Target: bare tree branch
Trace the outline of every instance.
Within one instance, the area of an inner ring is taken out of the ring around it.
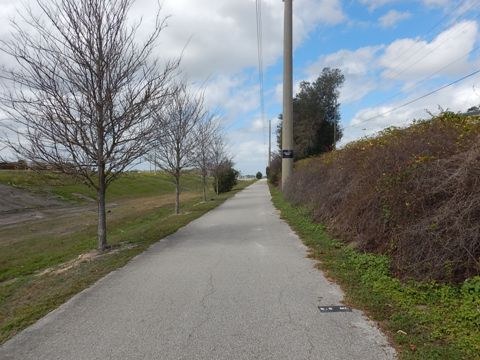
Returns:
[[[154,116],[154,120],[156,124],[155,134],[156,138],[155,147],[150,154],[148,158],[150,162],[154,162],[157,166],[172,176],[174,180],[176,188],[176,200],[175,213],[179,215],[180,178],[183,170],[195,164],[194,157],[197,145],[196,132],[197,134],[197,127],[201,122],[205,115],[203,94],[193,93],[187,89],[186,84],[182,83],[177,86],[177,90],[166,105],[162,107],[158,107]]]
[[[233,166],[232,160],[229,157],[227,153],[223,135],[221,132],[217,132],[214,137],[212,143],[209,163],[209,167],[212,174],[214,178],[215,183],[215,187],[217,195],[219,195],[219,178],[224,168]]]
[[[212,160],[213,156],[214,144],[215,139],[220,136],[220,132],[219,123],[213,114],[206,114],[203,120],[198,124],[195,137],[197,144],[193,158],[195,166],[199,169],[202,177],[203,193],[203,201],[207,201],[207,178]]]
[[[152,55],[158,37],[166,25],[158,11],[155,25],[149,37],[141,44],[136,43],[136,35],[140,22],[130,28],[127,24],[127,14],[134,0],[36,0],[42,15],[37,16],[29,9],[22,16],[25,27],[13,22],[14,31],[10,40],[1,42],[1,50],[16,60],[16,68],[0,71],[3,82],[3,90],[0,100],[2,109],[13,122],[7,128],[17,136],[5,138],[6,143],[18,154],[36,164],[48,164],[53,168],[76,177],[97,191],[97,198],[99,205],[99,247],[102,251],[106,246],[105,192],[109,184],[134,162],[149,151],[155,139],[153,130],[156,125],[152,117],[171,95],[170,82],[179,64],[179,59],[162,66]]]

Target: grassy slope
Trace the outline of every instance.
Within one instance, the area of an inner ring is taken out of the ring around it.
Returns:
[[[79,212],[74,212],[61,215],[61,211],[67,211],[63,209],[45,219],[37,221],[31,221],[14,226],[0,229],[0,283],[21,276],[30,275],[48,268],[68,261],[83,253],[96,248],[97,242],[96,238],[97,226],[96,205],[92,205]],[[127,201],[118,201],[117,206],[107,212],[107,225],[109,232],[108,243],[115,247],[124,240],[120,237],[111,236],[112,231],[130,222],[140,220],[161,208],[167,213],[171,212],[173,208],[173,194],[154,197],[134,199]],[[182,210],[184,204],[188,205],[189,200],[199,201],[199,193],[184,193],[181,198]]]
[[[4,229],[0,229],[0,282],[7,281],[19,276],[30,275],[74,258],[83,253],[96,247],[96,223],[95,204],[90,204],[93,211],[86,211],[68,216],[39,221],[29,222],[23,225]],[[107,216],[107,224],[109,230],[118,228],[123,223],[142,219],[151,213],[153,206],[149,208],[140,208],[136,206],[135,202],[129,204],[128,199],[149,199],[155,196],[154,200],[168,212],[169,206],[165,202],[173,203],[174,185],[165,174],[132,173],[126,174],[112,184],[107,193],[109,201],[116,201],[121,204],[126,203],[123,207],[113,209]],[[0,183],[11,185],[32,191],[57,196],[63,199],[82,201],[73,193],[77,193],[87,196],[95,196],[89,188],[69,177],[60,174],[48,173],[41,174],[27,171],[0,171]],[[201,182],[198,176],[185,175],[182,180],[184,200],[194,197],[199,198],[201,190]],[[115,245],[120,242],[114,237],[110,237],[109,243]]]
[[[74,194],[79,194],[93,198],[95,197],[94,191],[85,185],[80,183],[71,177],[56,173],[46,172],[39,173],[31,171],[22,171],[0,170],[0,184],[13,186],[35,192],[47,194],[55,196],[61,199],[76,203],[82,203],[82,200]],[[111,184],[107,191],[107,200],[113,200],[146,196],[151,196],[174,192],[174,185],[169,176],[163,173],[126,173]],[[194,175],[184,175],[182,179],[182,191],[201,191],[201,182],[199,177]]]
[[[37,320],[53,309],[57,307],[74,295],[111,271],[125,264],[129,259],[145,250],[148,246],[202,215],[220,204],[249,183],[243,181],[233,192],[214,197],[206,203],[200,203],[200,180],[193,176],[185,176],[184,191],[188,191],[182,205],[183,214],[179,216],[172,216],[172,195],[173,187],[164,175],[129,174],[112,185],[112,192],[109,196],[120,203],[125,199],[127,208],[132,205],[132,211],[125,211],[108,222],[108,239],[114,251],[83,263],[66,272],[39,276],[38,274],[43,270],[57,266],[95,248],[96,244],[96,226],[93,212],[91,224],[79,231],[50,234],[43,228],[54,225],[49,222],[24,226],[26,234],[20,235],[14,227],[10,235],[7,230],[0,230],[0,344],[19,331]],[[0,178],[1,182],[36,191],[60,195],[67,199],[75,200],[73,192],[89,195],[88,188],[72,180],[56,174],[37,175],[32,173],[8,172],[1,171]],[[139,208],[133,207],[148,201],[158,201],[159,206]]]
[[[428,283],[411,282],[404,284],[392,276],[389,270],[389,259],[384,256],[360,253],[329,236],[322,225],[313,222],[309,213],[303,208],[293,206],[284,199],[282,193],[275,188],[271,187],[272,198],[274,203],[281,211],[282,216],[312,250],[312,257],[320,261],[319,266],[331,277],[339,283],[346,293],[346,302],[365,311],[378,322],[390,337],[399,350],[401,359],[440,359],[444,360],[471,359],[480,359],[480,289],[480,278],[475,278],[458,287]]]

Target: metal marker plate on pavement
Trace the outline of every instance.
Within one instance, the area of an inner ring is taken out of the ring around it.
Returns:
[[[323,313],[332,312],[352,312],[352,309],[348,307],[344,306],[318,306],[319,310]]]

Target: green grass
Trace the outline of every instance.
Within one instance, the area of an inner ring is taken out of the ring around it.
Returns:
[[[17,170],[0,170],[0,184],[3,184],[16,187],[34,192],[53,195],[63,200],[76,203],[83,203],[82,199],[74,194],[78,194],[92,198],[95,198],[95,192],[90,188],[76,179],[60,173],[46,172],[40,172]],[[158,195],[169,193],[174,191],[174,184],[171,177],[164,173],[158,172],[157,174],[145,172],[133,172],[122,174],[120,178],[114,181],[107,190],[107,201],[129,198],[142,197]],[[182,176],[181,185],[183,191],[201,191],[201,180],[199,176],[192,174],[186,174]]]
[[[212,197],[206,202],[200,202],[200,195],[182,203],[183,214],[176,216],[172,215],[172,203],[126,216],[109,223],[108,230],[108,240],[113,250],[88,262],[84,262],[66,272],[57,274],[38,275],[39,270],[74,259],[80,254],[90,251],[96,247],[96,228],[93,224],[85,231],[76,232],[57,237],[31,238],[1,249],[9,252],[2,252],[0,259],[0,268],[4,281],[0,283],[0,345],[14,335],[66,301],[72,296],[89,286],[108,273],[124,265],[133,257],[144,251],[152,244],[175,231],[219,205],[242,189],[251,184],[251,182],[241,182],[232,192]],[[197,184],[192,178],[191,184]]]
[[[7,281],[15,278],[21,276],[29,275],[47,268],[67,261],[83,253],[96,247],[96,224],[89,225],[83,231],[62,233],[42,234],[38,235],[36,231],[40,226],[25,224],[22,230],[15,228],[0,231],[1,238],[4,239],[8,236],[15,237],[15,232],[20,233],[23,229],[31,233],[20,240],[10,244],[8,241],[0,241],[0,282]],[[119,222],[108,222],[107,225],[108,230],[112,229],[120,225]],[[115,239],[108,237],[109,243],[114,243]],[[48,222],[41,227],[49,226],[50,222]]]
[[[391,275],[389,268],[389,259],[383,256],[359,252],[328,235],[323,226],[312,221],[309,213],[305,208],[295,207],[285,201],[281,192],[271,186],[272,201],[281,212],[282,216],[312,250],[312,257],[319,260],[319,267],[342,286],[346,294],[346,302],[355,307],[362,309],[372,318],[377,321],[399,350],[400,359],[413,360],[439,359],[443,360],[480,359],[480,276],[470,279],[458,287],[433,283],[424,283],[416,282],[402,283]]]
[[[27,223],[19,227],[0,229],[0,283],[21,276],[29,275],[51,266],[67,261],[90,249],[94,249],[96,245],[96,217],[95,212],[81,214],[78,219],[73,216],[68,219],[53,219],[49,221]],[[11,185],[35,192],[54,194],[64,199],[79,200],[73,193],[78,193],[88,196],[95,196],[88,187],[65,175],[50,172],[38,173],[30,171],[0,171],[0,183]],[[156,174],[142,173],[127,173],[114,182],[107,191],[108,202],[165,195],[173,195],[174,186],[167,175],[160,173]],[[112,219],[108,213],[107,228],[112,229],[121,227],[125,221],[137,220],[142,221],[141,217],[145,215],[145,211],[125,209],[120,210],[112,209],[115,214],[121,211],[126,213],[122,216],[118,216]],[[201,180],[198,176],[186,174],[182,178],[182,192],[201,193]],[[115,244],[115,237],[108,239],[110,243]],[[166,207],[164,211],[168,212],[170,207]],[[75,231],[75,225],[80,229]]]

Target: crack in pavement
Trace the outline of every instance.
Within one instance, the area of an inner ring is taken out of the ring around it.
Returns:
[[[205,317],[196,325],[192,327],[187,337],[186,342],[187,340],[186,349],[192,345],[192,340],[196,332],[197,332],[210,320],[211,314],[207,306],[206,302],[209,297],[213,295],[216,291],[213,279],[213,272],[215,268],[219,265],[221,261],[221,257],[213,267],[209,271],[209,275],[206,288],[208,289],[201,298],[200,303],[202,309],[202,313]]]

